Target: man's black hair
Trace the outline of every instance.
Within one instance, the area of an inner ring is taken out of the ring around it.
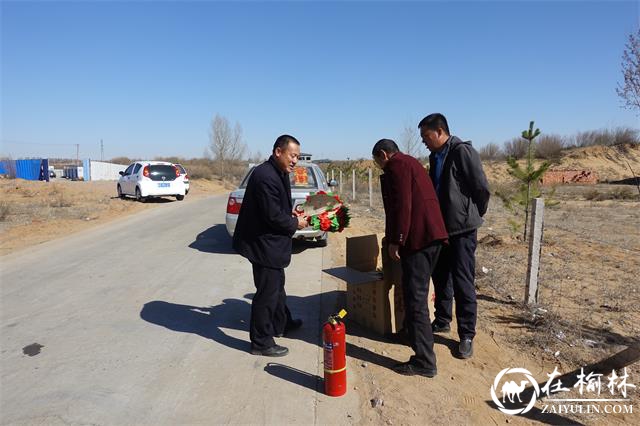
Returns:
[[[389,154],[399,152],[399,149],[397,145],[393,140],[389,139],[380,139],[374,146],[372,151],[372,155],[377,157],[380,153],[380,151],[384,151]]]
[[[421,120],[419,124],[418,123],[418,128],[422,129],[423,127],[429,130],[438,130],[436,129],[441,128],[447,133],[445,134],[450,135],[449,127],[446,119],[444,115],[440,113],[432,113]]]
[[[294,143],[300,146],[300,142],[294,137],[290,135],[285,134],[278,137],[274,143],[272,152],[275,153],[276,148],[281,148],[279,149],[284,150],[288,147],[289,143]]]

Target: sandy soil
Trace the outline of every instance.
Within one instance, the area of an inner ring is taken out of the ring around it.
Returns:
[[[632,200],[589,201],[588,194],[595,189],[602,193],[613,191],[620,186],[600,185],[585,187],[560,187],[556,195],[560,204],[547,210],[540,276],[540,305],[534,309],[523,305],[527,253],[528,247],[513,234],[507,221],[511,217],[494,196],[479,236],[476,285],[479,297],[479,318],[474,357],[467,361],[452,357],[458,342],[455,332],[437,337],[435,348],[438,361],[438,376],[433,379],[399,376],[390,369],[393,363],[407,360],[412,353],[410,348],[374,334],[353,323],[348,323],[349,366],[356,379],[349,387],[360,394],[363,402],[361,416],[363,424],[486,424],[543,422],[560,424],[575,423],[638,424],[639,397],[637,389],[629,392],[636,414],[551,415],[541,413],[540,403],[525,416],[507,416],[496,409],[489,392],[496,374],[506,367],[526,367],[541,383],[556,366],[561,373],[568,373],[594,362],[604,360],[628,347],[640,345],[640,300],[637,284],[640,268],[638,257],[640,250],[640,202]],[[116,198],[114,182],[73,182],[62,180],[50,183],[0,179],[0,254],[5,254],[31,246],[175,200],[157,201],[144,204]],[[345,265],[345,237],[383,232],[384,215],[377,196],[372,207],[352,202],[353,224],[341,234],[331,235],[329,244],[334,266]],[[191,191],[185,200],[226,192],[221,182],[193,181]],[[631,382],[640,387],[640,362],[628,366]],[[381,404],[373,408],[371,401],[377,398]]]
[[[640,144],[634,145],[623,145],[611,147],[603,146],[596,146],[581,148],[575,148],[564,152],[563,157],[557,161],[552,161],[551,169],[565,169],[592,170],[597,172],[599,182],[613,182],[633,177],[632,170],[636,175],[640,175]],[[509,167],[503,159],[495,161],[485,161],[483,165],[489,180],[495,182],[506,182],[510,180]],[[534,160],[536,167],[541,164],[542,160]],[[520,160],[519,164],[524,165],[526,160]]]
[[[555,367],[564,374],[606,359],[628,347],[640,345],[640,308],[636,277],[640,274],[640,265],[637,260],[640,249],[640,201],[587,201],[583,196],[594,187],[560,187],[556,195],[560,203],[547,211],[540,275],[540,305],[532,309],[523,304],[528,246],[512,233],[507,221],[511,217],[498,200],[492,200],[484,228],[479,231],[479,244],[477,252],[478,333],[474,342],[475,356],[469,360],[458,360],[453,355],[459,341],[455,332],[436,337],[435,349],[438,362],[438,376],[433,379],[399,376],[389,368],[395,363],[407,360],[413,352],[410,348],[376,335],[352,322],[348,323],[348,355],[358,380],[349,386],[362,395],[362,418],[364,424],[427,424],[574,423],[595,424],[603,421],[609,424],[638,423],[638,414],[617,415],[607,414],[542,414],[543,405],[539,402],[526,416],[508,416],[497,410],[490,396],[490,389],[498,372],[509,367],[527,368],[542,386]],[[335,266],[345,265],[345,237],[382,232],[384,216],[381,207],[353,204],[353,225],[341,234],[332,235],[330,242]],[[633,383],[640,382],[640,361],[627,367]],[[638,394],[632,390],[630,394],[636,411],[640,400]],[[378,397],[384,404],[373,408],[371,401]],[[597,187],[602,193],[611,190],[605,184]],[[580,398],[575,389],[570,396]]]
[[[155,199],[145,203],[139,203],[132,199],[119,200],[116,195],[115,182],[107,181],[82,182],[63,179],[55,179],[50,182],[28,181],[20,179],[0,179],[0,255],[3,255],[108,222],[145,209],[154,208],[164,203],[177,201],[173,199]],[[196,198],[225,192],[226,190],[220,181],[191,180],[189,193],[183,202]]]

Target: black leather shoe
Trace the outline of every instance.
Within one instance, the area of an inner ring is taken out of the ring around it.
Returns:
[[[473,343],[472,339],[465,338],[467,339],[462,339],[459,345],[458,349],[458,353],[459,357],[463,359],[467,359],[471,357],[473,354]]]
[[[445,325],[440,324],[435,321],[432,324],[432,332],[435,333],[443,333],[450,332],[451,330],[450,324],[443,324]]]
[[[287,324],[283,333],[276,334],[276,337],[281,337],[285,336],[290,332],[299,328],[302,326],[303,322],[301,319],[292,319],[291,322],[287,323]]]
[[[419,375],[425,377],[432,378],[437,375],[437,369],[429,369],[417,366],[410,361],[398,364],[397,364],[392,368],[396,373],[408,376]]]
[[[288,348],[282,346],[276,345],[270,347],[265,349],[255,348],[252,344],[251,353],[254,355],[260,355],[270,357],[280,357],[284,356],[288,354]]]

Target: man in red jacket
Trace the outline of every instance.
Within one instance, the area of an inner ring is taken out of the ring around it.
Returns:
[[[393,370],[404,375],[419,375],[432,378],[437,374],[435,354],[433,350],[434,342],[427,303],[429,281],[443,243],[448,239],[437,196],[430,178],[425,169],[415,158],[400,152],[396,143],[389,139],[382,139],[376,143],[372,151],[374,160],[384,173],[380,178],[386,219],[385,232],[390,257],[396,261],[400,260],[402,267],[402,282],[405,307],[405,323],[415,355],[406,362],[395,365]]]

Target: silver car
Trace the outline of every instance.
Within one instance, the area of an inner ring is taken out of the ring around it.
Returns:
[[[307,196],[318,191],[330,192],[332,187],[337,185],[336,181],[327,182],[322,170],[315,164],[307,162],[298,162],[293,172],[289,174],[291,185],[292,196],[294,212],[299,205],[305,202]],[[245,191],[249,178],[255,167],[254,165],[249,170],[243,179],[239,187],[229,195],[226,213],[226,227],[230,236],[233,236]],[[297,231],[293,236],[294,239],[306,240],[316,240],[320,246],[326,246],[327,242],[327,233],[323,231],[316,231],[311,226]]]

